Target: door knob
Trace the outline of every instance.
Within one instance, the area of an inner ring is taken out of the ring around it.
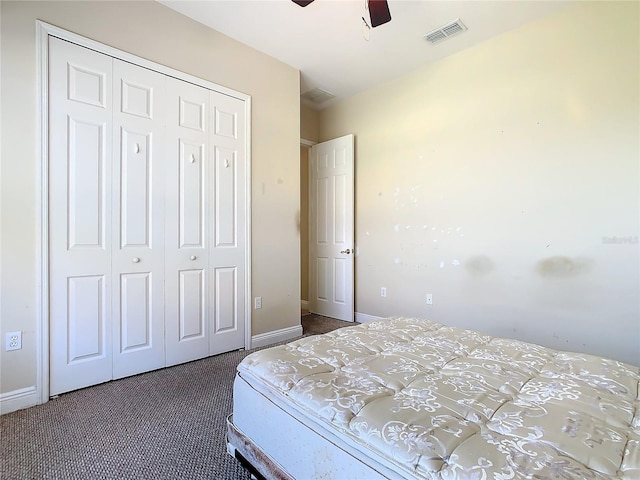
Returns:
[[[191,255],[193,256],[190,256],[190,260],[192,260],[192,261],[196,260],[197,257],[195,255]]]
[[[351,252],[351,250],[349,249],[345,249],[347,250],[340,251],[340,253],[345,254],[350,254]]]
[[[139,257],[135,257],[132,259],[133,263],[138,263],[140,262],[140,258]]]

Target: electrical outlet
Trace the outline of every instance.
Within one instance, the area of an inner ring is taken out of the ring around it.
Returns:
[[[262,307],[262,298],[260,297],[255,297],[254,300],[254,309],[261,309]]]
[[[380,293],[381,297],[385,297],[387,296],[387,292],[386,287],[381,287],[381,289]]]
[[[22,334],[20,330],[15,332],[10,332],[6,334],[6,351],[17,350],[22,349]]]
[[[426,302],[428,305],[432,305],[433,303],[432,294],[426,294]]]

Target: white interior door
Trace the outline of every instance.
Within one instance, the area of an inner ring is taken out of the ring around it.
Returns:
[[[112,58],[52,37],[50,51],[49,85],[50,105],[49,194],[50,298],[50,395],[103,382],[112,379],[111,285],[111,254],[112,225],[111,220],[112,180],[110,166],[112,151],[111,113],[112,99]]]
[[[165,105],[165,76],[153,71],[118,60],[113,61],[113,124],[114,154],[111,166],[114,182],[112,208],[113,237],[112,241],[113,309],[113,378],[119,378],[163,367],[165,363],[164,338],[164,214],[166,154],[164,147]]]
[[[354,140],[352,134],[315,145],[311,148],[310,177],[309,187],[310,195],[309,234],[310,238],[309,285],[309,308],[311,312],[347,321],[354,321],[354,197]]]

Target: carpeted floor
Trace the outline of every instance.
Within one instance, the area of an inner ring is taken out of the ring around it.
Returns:
[[[0,480],[17,479],[206,479],[211,480],[234,479],[250,479],[249,475],[238,462],[226,453],[226,417],[232,412],[232,387],[236,366],[249,352],[235,351],[193,362],[111,382],[65,394],[47,403],[0,417]],[[353,324],[314,315],[305,315],[302,319],[304,335],[321,333]]]

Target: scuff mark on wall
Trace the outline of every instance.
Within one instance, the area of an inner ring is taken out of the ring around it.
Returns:
[[[587,273],[591,268],[591,262],[589,259],[581,258],[572,258],[565,256],[555,256],[541,260],[537,263],[536,270],[538,274],[544,277],[555,278],[564,278],[577,276]]]
[[[468,259],[465,263],[465,268],[472,276],[477,277],[481,277],[485,276],[490,273],[494,270],[494,264],[492,260],[485,255],[478,255]]]

